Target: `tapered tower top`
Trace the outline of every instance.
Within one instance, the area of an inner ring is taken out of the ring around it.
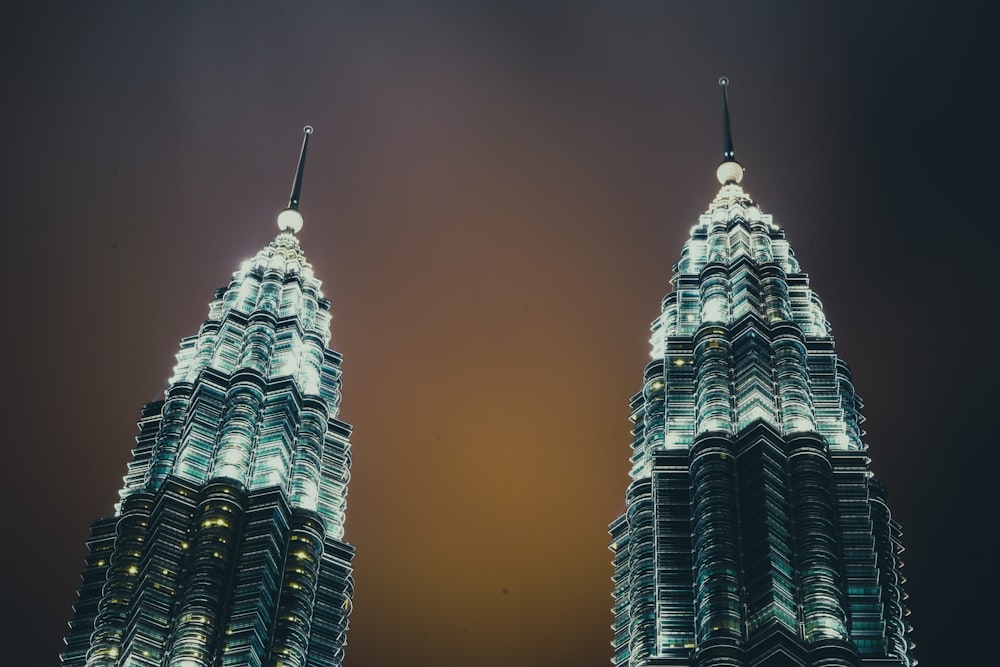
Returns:
[[[719,79],[723,95],[723,160],[717,170],[717,177],[720,183],[724,185],[730,183],[739,183],[743,176],[743,167],[735,158],[730,125],[727,88],[730,80],[724,76]]]
[[[308,141],[309,137],[314,131],[312,126],[307,125],[303,129],[304,136],[297,168],[287,208],[280,212],[277,218],[278,227],[283,232],[296,233],[302,229],[303,218],[298,209]]]

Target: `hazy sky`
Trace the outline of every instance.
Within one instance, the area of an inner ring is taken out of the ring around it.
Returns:
[[[717,191],[714,170],[721,156],[719,75],[728,75],[736,154],[747,168],[744,187],[786,232],[820,299],[866,406],[870,455],[905,531],[907,587],[922,665],[972,665],[994,614],[984,599],[995,584],[997,434],[995,341],[996,39],[986,5],[920,2],[365,2],[6,3],[0,11],[0,148],[5,225],[3,447],[4,662],[19,665],[55,665],[80,574],[89,521],[113,511],[142,403],[160,397],[181,338],[196,332],[216,287],[277,233],[273,217],[286,203],[304,123],[315,125],[303,190],[301,243],[334,306],[333,346],[345,355],[342,418],[355,426],[346,538],[356,547],[356,589],[346,667],[583,667],[609,664],[611,568],[606,527],[623,508],[630,443],[627,405],[648,358],[648,332],[688,231]]]

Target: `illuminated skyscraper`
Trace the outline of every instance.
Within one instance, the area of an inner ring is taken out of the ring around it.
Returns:
[[[163,400],[144,405],[137,438],[114,516],[94,521],[77,605],[61,658],[63,667],[340,666],[353,589],[352,567],[353,548],[342,540],[350,462],[349,425],[337,419],[341,395],[341,355],[329,349],[331,309],[295,235],[303,225],[298,206],[308,139],[312,129],[307,126],[288,208],[278,216],[279,236],[236,271],[227,287],[218,290],[198,334],[182,340],[173,374]]]
[[[652,360],[645,368],[642,390],[632,398],[633,456],[625,512],[610,527],[614,557],[614,665],[619,666],[754,667],[914,665],[902,589],[900,529],[889,513],[884,490],[873,476],[863,438],[861,408],[847,365],[838,358],[822,307],[781,231],[740,186],[744,170],[733,155],[724,78],[724,158],[716,173],[722,188],[693,228],[673,272],[673,290],[663,298],[661,314],[652,324]]]

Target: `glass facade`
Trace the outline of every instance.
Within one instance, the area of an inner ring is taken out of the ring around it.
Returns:
[[[621,667],[654,666],[774,666],[915,665],[902,589],[900,530],[869,467],[859,401],[847,365],[838,358],[821,303],[798,264],[784,234],[741,187],[742,168],[734,159],[728,133],[726,160],[719,169],[720,190],[685,242],[660,314],[651,324],[652,359],[644,371],[642,389],[631,399],[632,457],[625,512],[610,527],[614,567],[614,666]]]
[[[325,667],[341,665],[353,589],[352,566],[353,548],[342,540],[350,462],[350,426],[337,418],[341,395],[341,355],[327,347],[330,337],[330,307],[294,233],[301,224],[296,201],[305,151],[305,142],[289,214],[295,221],[235,273],[228,286],[218,290],[198,334],[182,340],[173,376],[162,400],[144,405],[135,446],[114,516],[94,521],[79,598],[61,659],[63,667],[193,667],[222,666]]]

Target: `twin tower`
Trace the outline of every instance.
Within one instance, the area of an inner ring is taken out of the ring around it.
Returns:
[[[723,79],[725,141],[717,195],[691,231],[652,329],[652,356],[631,406],[633,449],[625,512],[610,527],[614,565],[614,667],[845,667],[914,665],[902,589],[900,529],[889,513],[883,489],[870,470],[860,408],[847,365],[836,356],[829,325],[782,232],[740,186],[743,174],[732,147]],[[341,390],[341,356],[330,348],[330,306],[296,236],[303,223],[298,207],[310,127],[306,129],[289,205],[278,217],[280,233],[218,290],[198,334],[183,340],[164,399],[143,406],[136,443],[113,516],[93,522],[79,597],[61,661],[64,667],[340,667],[353,591],[352,548],[343,538],[352,428],[338,419]]]

